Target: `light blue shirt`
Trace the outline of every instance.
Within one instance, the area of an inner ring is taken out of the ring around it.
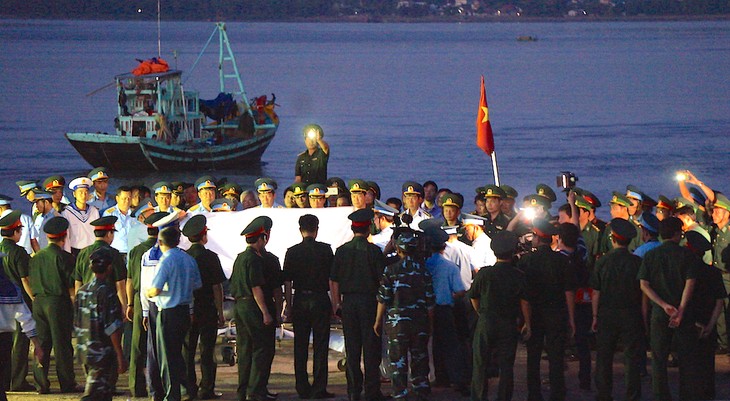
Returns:
[[[112,247],[120,252],[125,254],[129,252],[130,248],[129,249],[128,237],[132,224],[136,219],[131,216],[131,209],[127,210],[127,213],[122,213],[118,207],[115,206],[105,209],[102,216],[113,216],[117,217],[117,221],[115,223],[115,231],[114,238],[111,244]]]
[[[156,304],[159,309],[166,309],[173,308],[180,305],[189,305],[192,311],[193,301],[193,291],[201,287],[202,282],[198,267],[195,259],[179,248],[173,248],[164,253],[158,265],[158,270],[153,280],[152,285],[153,288],[161,289],[162,291],[157,297]]]
[[[464,285],[461,278],[458,266],[444,257],[442,254],[434,253],[426,262],[426,266],[432,276],[433,286],[437,305],[448,305],[453,306],[454,302],[452,294],[461,291],[465,291]]]
[[[645,243],[640,246],[634,250],[633,254],[642,258],[644,257],[647,252],[661,245],[661,242],[657,240],[653,240]]]

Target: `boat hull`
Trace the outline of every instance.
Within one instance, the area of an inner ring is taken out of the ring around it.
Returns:
[[[67,133],[66,138],[82,157],[93,167],[104,167],[114,171],[178,171],[222,169],[234,169],[260,162],[261,157],[275,135],[276,127],[258,130],[252,138],[231,140],[219,145],[211,145],[200,142],[195,142],[180,144],[170,144],[154,139],[93,133]]]

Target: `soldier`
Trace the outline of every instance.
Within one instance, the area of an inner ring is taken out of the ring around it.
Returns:
[[[40,249],[38,244],[37,237],[40,235],[36,231],[31,216],[22,213],[20,217],[21,225],[21,234],[17,243],[30,255]],[[11,204],[9,203],[14,199],[4,195],[0,195],[0,218],[12,212]]]
[[[349,181],[349,193],[352,207],[355,210],[365,209],[367,207],[366,202],[366,197],[365,195],[368,190],[368,185],[364,180],[358,179],[354,179]]]
[[[327,187],[327,191],[326,195],[328,202],[328,207],[335,207],[336,205],[338,196],[345,195],[349,198],[350,195],[348,189],[348,185],[339,177],[331,177],[326,180],[325,185]]]
[[[610,202],[610,212],[612,219],[619,218],[629,221],[629,208],[631,205],[631,201],[624,195],[614,191]],[[599,248],[599,255],[603,255],[612,249],[612,245],[609,234],[611,233],[610,224],[607,224],[602,237]],[[629,251],[632,252],[641,245],[639,235],[640,237],[640,232],[638,226],[634,225],[637,231],[637,235],[634,236],[628,247]]]
[[[280,262],[277,256],[272,253],[267,251],[264,246],[262,254],[264,268],[263,273],[265,283],[262,287],[265,302],[269,311],[273,311],[274,325],[265,328],[267,354],[269,358],[266,362],[268,369],[264,371],[265,383],[268,387],[268,382],[270,375],[270,369],[275,353],[275,339],[276,327],[280,326],[283,307],[283,294],[281,289],[284,283]],[[269,238],[270,238],[273,222],[266,219],[264,227]],[[269,399],[276,399],[279,394],[270,392],[266,388],[266,397]]]
[[[381,361],[381,341],[373,331],[377,306],[376,295],[385,264],[385,257],[377,246],[369,243],[367,239],[374,213],[369,209],[360,209],[347,216],[352,222],[353,239],[337,249],[330,274],[330,285],[333,314],[342,316],[347,362],[347,379],[348,395],[350,400],[360,400],[363,389],[363,373],[360,368],[361,354],[364,359],[364,389],[365,401],[377,401],[383,398],[380,388],[379,366]]]
[[[38,244],[41,249],[46,247],[48,244],[47,238],[44,234],[43,228],[48,220],[59,215],[53,206],[51,194],[45,191],[39,190],[35,190],[33,190],[34,208],[38,214],[35,217],[33,223],[35,230],[39,233],[38,240]]]
[[[650,323],[650,343],[652,351],[652,386],[655,400],[671,400],[667,372],[667,361],[673,337],[676,344],[680,361],[688,361],[695,342],[696,334],[690,319],[684,319],[684,314],[693,292],[698,262],[689,250],[678,245],[682,236],[682,222],[675,216],[662,221],[660,225],[660,235],[664,240],[662,245],[645,254],[638,276],[642,290],[652,303]],[[684,387],[687,371],[693,368],[686,363],[680,363],[680,392],[683,396],[689,389]]]
[[[428,343],[433,322],[433,309],[435,301],[431,276],[418,255],[419,238],[414,232],[404,231],[396,238],[395,243],[400,260],[386,267],[381,278],[377,296],[378,306],[373,328],[376,335],[380,336],[385,317],[385,330],[388,337],[388,355],[393,372],[391,376],[395,399],[408,399],[408,380],[410,372],[412,390],[418,400],[425,400],[430,388],[428,377],[429,369]]]
[[[699,233],[705,237],[709,242],[711,238],[707,230],[698,224],[696,220],[696,212],[694,206],[686,205],[676,209],[675,216],[681,220],[683,224],[683,231],[686,233],[690,231],[694,231]],[[712,252],[708,249],[703,256],[703,262],[708,265],[712,264],[713,258]],[[683,240],[681,244],[682,246],[686,241]]]
[[[564,357],[566,337],[573,337],[575,330],[574,316],[575,294],[575,273],[570,270],[568,257],[551,249],[552,236],[558,233],[556,228],[545,219],[535,219],[533,225],[533,246],[535,250],[523,256],[516,265],[525,273],[528,298],[532,311],[531,320],[532,335],[527,343],[527,370],[528,400],[541,400],[540,359],[544,348],[548,355],[551,400],[561,400],[565,398]],[[571,333],[566,333],[567,326],[571,329]]]
[[[101,217],[99,211],[96,207],[87,204],[88,192],[92,184],[90,179],[86,177],[80,177],[75,179],[69,184],[69,188],[73,191],[75,201],[69,205],[61,212],[61,216],[69,222],[68,237],[65,243],[65,250],[72,253],[74,256],[78,255],[79,251],[94,242],[94,238],[93,227],[88,223]]]
[[[713,261],[713,265],[721,271],[726,292],[730,293],[730,268],[722,257],[722,251],[730,249],[730,200],[724,195],[718,194],[712,209],[712,217],[714,225],[711,230]],[[718,341],[721,347],[721,351],[728,352],[728,335],[730,334],[726,329],[726,322],[730,320],[730,307],[727,299],[725,299],[724,313],[722,313],[718,322]]]
[[[507,401],[511,400],[514,386],[514,374],[513,369],[518,338],[517,323],[521,310],[524,321],[521,331],[523,341],[529,341],[531,334],[531,312],[526,293],[523,274],[514,267],[514,255],[517,249],[518,238],[514,233],[507,231],[495,233],[491,246],[497,258],[496,264],[479,270],[469,294],[473,308],[479,313],[473,345],[473,365],[471,385],[471,399],[475,401],[487,400],[488,388],[487,368],[491,365],[497,365],[500,371],[499,376],[498,399]],[[489,361],[490,356],[496,356],[496,361]]]
[[[188,395],[193,397],[197,394],[200,399],[213,399],[221,397],[221,393],[215,392],[216,366],[214,355],[215,345],[218,327],[225,323],[222,306],[223,302],[223,289],[222,284],[226,279],[218,255],[214,252],[205,248],[208,239],[205,215],[195,215],[187,222],[181,233],[190,239],[191,245],[187,252],[196,261],[202,281],[202,286],[194,292],[194,313],[195,319],[192,323],[186,339],[185,359],[187,370]],[[195,358],[198,339],[200,339],[200,361],[201,379],[199,392],[197,390],[195,368]]]
[[[98,210],[103,211],[115,205],[115,200],[110,197],[107,193],[109,177],[106,172],[105,167],[99,167],[89,171],[88,178],[92,181],[94,189],[90,196],[89,204],[97,208]]]
[[[275,201],[276,197],[276,191],[278,187],[277,182],[270,178],[260,178],[255,181],[255,185],[258,195],[260,203],[258,207],[263,208],[282,208],[282,206]]]
[[[484,231],[491,239],[495,233],[506,229],[510,221],[510,219],[501,212],[501,200],[507,196],[502,189],[495,185],[487,185],[484,187],[485,205],[486,209]]]
[[[436,201],[439,190],[438,185],[433,181],[429,180],[423,184],[424,192],[424,198],[423,202],[420,207],[423,211],[435,218],[441,217],[441,210],[440,205],[438,205]]]
[[[310,206],[312,208],[324,208],[326,205],[326,197],[325,197],[327,189],[324,185],[320,184],[312,184],[306,187],[306,192],[307,190]]]
[[[496,262],[496,258],[491,248],[491,239],[486,234],[483,227],[486,223],[486,219],[475,215],[462,214],[462,222],[464,229],[465,237],[472,243],[473,252],[471,256],[471,262],[476,272],[484,266],[493,266]]]
[[[328,143],[323,139],[324,133],[322,128],[316,124],[309,124],[303,127],[303,132],[305,143],[307,149],[298,155],[295,164],[295,182],[300,182],[305,184],[305,186],[316,183],[325,184],[327,177],[327,167],[330,149]]]
[[[630,206],[628,207],[629,219],[631,222],[637,225],[640,223],[641,216],[643,212],[642,204],[644,199],[644,194],[640,189],[633,185],[627,185],[625,197],[630,201]]]
[[[189,216],[191,216],[205,212],[212,212],[211,205],[216,198],[216,188],[215,179],[211,176],[207,175],[201,177],[195,182],[194,186],[197,190],[197,195],[201,202],[191,205],[187,211]]]
[[[374,223],[379,232],[371,237],[371,242],[376,245],[382,250],[384,250],[386,246],[391,240],[393,233],[393,229],[395,225],[395,215],[399,213],[397,210],[378,200],[376,200],[374,209],[373,210],[375,214]]]
[[[110,246],[120,252],[126,264],[126,257],[130,249],[129,233],[134,223],[134,219],[131,208],[131,188],[126,186],[120,186],[116,192],[116,205],[106,209],[102,214],[103,217],[112,216],[116,217],[114,238]],[[127,304],[122,304],[125,308]]]
[[[380,199],[380,195],[381,191],[379,185],[374,181],[366,181],[368,188],[368,190],[365,195],[366,201],[366,207],[373,208],[375,201]]]
[[[36,322],[39,340],[45,357],[38,361],[34,369],[34,374],[39,394],[48,394],[50,390],[50,382],[48,378],[48,372],[50,361],[50,350],[54,350],[57,374],[62,393],[80,392],[82,389],[76,385],[73,364],[73,350],[71,340],[73,325],[73,313],[72,300],[74,292],[73,274],[75,259],[73,255],[63,250],[67,236],[69,224],[64,217],[54,217],[48,221],[44,228],[50,244],[40,251],[30,260],[29,275],[34,302],[33,307],[33,317]]]
[[[463,206],[463,201],[461,197],[456,194],[450,193],[442,196],[442,207],[441,205],[443,226],[461,226],[461,210]]]
[[[286,309],[285,315],[292,320],[294,328],[294,367],[297,393],[301,399],[316,399],[333,398],[334,394],[327,391],[327,360],[330,331],[330,320],[332,308],[328,294],[329,284],[329,272],[334,257],[330,245],[316,241],[319,220],[315,215],[306,214],[299,218],[300,232],[303,238],[302,242],[288,249],[284,261],[284,270]],[[312,337],[313,351],[313,382],[309,383],[307,372],[308,352],[310,333]],[[292,304],[292,289],[296,290]]]
[[[297,208],[309,208],[309,202],[306,189],[306,185],[302,183],[294,183],[289,187],[292,192],[293,200]]]
[[[2,235],[2,242],[0,242],[0,253],[4,255],[2,259],[5,277],[18,287],[22,296],[22,300],[31,310],[32,302],[32,292],[29,279],[29,265],[30,257],[22,247],[17,244],[21,234],[22,226],[20,211],[16,210],[9,213],[0,219],[0,231]],[[11,365],[7,371],[8,377],[0,376],[1,383],[0,387],[7,387],[11,391],[31,391],[35,388],[26,381],[28,370],[28,357],[30,340],[23,332],[20,322],[17,322],[14,332],[12,342],[12,354]]]
[[[658,239],[659,225],[660,224],[658,218],[649,212],[644,212],[641,216],[639,226],[641,230],[641,239],[643,244],[634,250],[634,254],[642,258],[649,251],[661,245]]]
[[[413,219],[409,226],[416,231],[418,228],[418,223],[431,217],[432,216],[420,208],[421,203],[423,202],[424,190],[420,183],[412,181],[408,181],[403,184],[402,189],[404,209],[402,216],[406,214],[410,215]]]
[[[157,297],[156,303],[159,310],[157,318],[158,333],[157,350],[159,358],[161,377],[165,392],[165,400],[172,401],[181,401],[180,389],[182,384],[188,388],[188,397],[195,397],[191,392],[191,384],[186,381],[185,363],[182,353],[184,338],[183,334],[190,330],[191,311],[193,311],[193,291],[201,287],[202,283],[196,260],[179,248],[180,232],[176,227],[168,227],[160,230],[158,241],[160,248],[163,254],[159,261],[156,274],[146,294],[148,298]]]
[[[52,196],[52,201],[54,209],[60,214],[69,203],[65,196],[64,197],[63,189],[66,184],[64,177],[58,175],[54,175],[47,178],[43,181],[42,186],[43,190],[50,193]]]
[[[265,246],[269,239],[269,235],[265,227],[271,223],[271,219],[266,216],[260,216],[253,219],[249,225],[240,234],[245,237],[248,246],[245,251],[239,254],[234,263],[230,283],[231,294],[236,300],[234,314],[237,325],[237,340],[236,344],[238,357],[238,400],[246,400],[265,401],[267,393],[266,386],[270,368],[271,352],[267,345],[268,340],[267,336],[275,322],[266,304],[262,287],[266,284],[264,276],[264,261],[262,255],[265,251]]]
[[[613,374],[613,359],[619,339],[624,347],[624,363],[626,387],[625,400],[641,400],[641,384],[640,380],[644,333],[641,290],[636,279],[642,259],[630,253],[627,248],[636,231],[632,224],[624,219],[616,218],[610,222],[610,237],[613,246],[611,250],[597,261],[591,278],[592,296],[592,329],[596,334],[597,349],[596,372],[597,400],[612,400]]]
[[[506,196],[502,198],[501,207],[501,211],[510,221],[515,217],[517,213],[515,206],[516,200],[518,196],[518,192],[512,187],[508,185],[499,185]]]
[[[165,212],[169,213],[174,212],[179,212],[181,210],[171,205],[173,188],[171,184],[165,181],[161,181],[153,185],[154,199],[157,204],[154,208],[155,212]]]
[[[121,317],[121,307],[114,287],[107,276],[111,273],[111,267],[114,256],[109,247],[102,247],[95,250],[88,260],[95,277],[78,289],[75,304],[75,314],[74,323],[77,341],[76,348],[87,374],[86,385],[81,401],[111,401],[117,376],[127,371],[127,362],[123,355],[121,344],[121,336],[123,328]]]

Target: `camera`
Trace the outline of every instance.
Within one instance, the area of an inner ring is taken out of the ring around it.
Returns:
[[[559,188],[567,189],[571,189],[575,187],[578,180],[578,177],[573,173],[569,171],[562,171],[556,178],[556,183]]]

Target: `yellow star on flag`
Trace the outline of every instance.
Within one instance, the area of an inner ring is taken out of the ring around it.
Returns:
[[[484,114],[484,116],[481,122],[484,123],[488,122],[489,120],[489,116],[488,107],[484,107],[482,106],[481,108]]]

